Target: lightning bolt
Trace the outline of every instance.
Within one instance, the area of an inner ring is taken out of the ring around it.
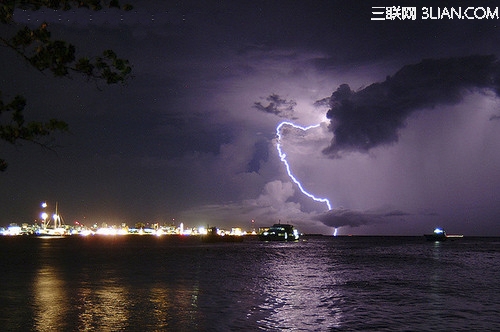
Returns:
[[[281,161],[282,161],[286,168],[288,174],[290,178],[299,188],[303,194],[315,201],[323,203],[327,205],[329,211],[332,209],[330,202],[327,198],[321,198],[317,197],[305,190],[299,180],[294,176],[292,172],[289,164],[286,158],[286,154],[282,150],[281,145],[281,141],[282,137],[281,132],[283,126],[289,126],[306,131],[310,129],[316,128],[320,126],[320,124],[313,125],[305,127],[299,126],[291,122],[285,121],[282,122],[276,127],[277,143],[276,147]]]

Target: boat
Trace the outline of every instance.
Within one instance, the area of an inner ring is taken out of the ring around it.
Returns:
[[[295,229],[293,225],[287,224],[283,224],[279,223],[267,228],[263,229],[258,235],[260,240],[265,241],[297,241],[299,238],[299,233],[297,229]]]
[[[427,241],[445,241],[449,239],[463,238],[463,235],[449,235],[441,228],[435,228],[432,234],[424,234],[424,238],[425,237]]]
[[[41,216],[43,220],[43,224],[35,231],[35,235],[39,236],[48,237],[59,237],[69,235],[71,234],[68,227],[64,225],[62,217],[58,214],[58,205],[56,202],[56,207],[55,212],[50,219],[46,211],[42,212]],[[42,203],[42,207],[45,209],[48,205],[46,203]]]
[[[206,235],[202,235],[201,238],[202,242],[210,243],[229,242],[241,242],[243,241],[243,237],[244,236],[227,234],[223,233],[219,234],[217,228],[218,227],[211,227],[207,229],[207,233]]]

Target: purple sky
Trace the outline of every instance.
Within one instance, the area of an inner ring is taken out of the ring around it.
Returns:
[[[131,12],[72,10],[68,12],[15,12],[15,19],[21,23],[38,24],[47,21],[54,37],[74,42],[80,55],[94,55],[110,47],[133,64],[133,78],[123,86],[97,86],[76,76],[70,79],[57,79],[32,69],[8,49],[0,48],[1,92],[5,99],[21,92],[28,100],[26,112],[31,119],[61,118],[69,123],[71,134],[57,135],[55,153],[30,144],[14,147],[1,142],[2,157],[9,162],[9,169],[0,175],[0,224],[30,222],[39,216],[39,202],[58,203],[66,222],[103,223],[182,222],[190,228],[209,225],[250,228],[252,219],[259,228],[279,221],[292,223],[304,232],[332,234],[336,226],[340,234],[420,235],[442,225],[448,232],[470,235],[500,235],[500,97],[500,69],[495,56],[500,54],[499,20],[422,20],[423,2],[417,2],[416,21],[372,21],[372,6],[392,6],[400,2],[275,1],[219,2],[172,4],[156,1],[140,1]],[[276,150],[276,126],[284,120],[303,126],[322,124],[306,132],[284,126],[281,144],[294,174],[311,194],[330,199],[332,211],[304,196],[288,176]],[[467,5],[496,8],[493,2],[485,1]],[[433,0],[427,6],[439,7]]]

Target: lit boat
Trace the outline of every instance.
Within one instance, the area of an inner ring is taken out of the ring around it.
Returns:
[[[424,238],[425,237],[427,241],[445,241],[448,239],[461,238],[464,236],[462,235],[447,235],[445,231],[441,228],[435,228],[433,233],[431,234],[424,234]]]
[[[68,227],[64,226],[62,218],[58,213],[58,206],[56,202],[56,208],[55,212],[52,217],[53,218],[48,218],[48,214],[44,211],[41,216],[44,221],[41,227],[35,231],[35,235],[40,236],[65,236],[70,234]],[[43,209],[47,207],[47,203],[43,203],[42,205]]]
[[[259,233],[259,239],[265,241],[295,241],[299,239],[299,232],[292,225],[286,224],[274,224],[274,225],[264,230]]]

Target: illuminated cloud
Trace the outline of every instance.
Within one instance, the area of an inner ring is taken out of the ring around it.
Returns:
[[[264,188],[257,198],[244,200],[241,202],[236,202],[225,204],[215,204],[199,206],[185,211],[181,214],[181,218],[187,220],[203,220],[205,223],[223,225],[232,225],[236,222],[239,224],[256,220],[259,227],[270,225],[280,220],[285,221],[296,219],[301,219],[305,215],[301,210],[300,204],[295,202],[290,201],[295,192],[294,188],[291,182],[283,182],[279,180],[275,180],[265,184]]]

